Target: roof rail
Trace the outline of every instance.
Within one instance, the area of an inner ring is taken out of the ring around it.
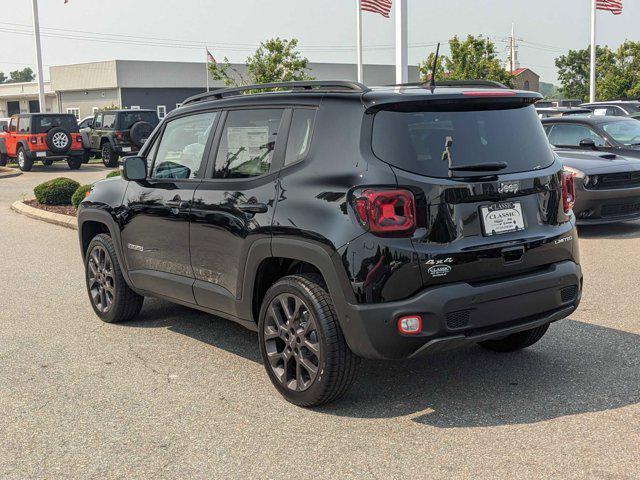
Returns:
[[[437,81],[436,88],[441,87],[457,87],[461,88],[468,87],[491,88],[501,88],[506,89],[508,87],[501,83],[495,81],[485,80],[441,80]],[[426,82],[414,82],[412,83],[407,83],[392,85],[386,85],[391,87],[412,86],[429,88],[429,84]]]
[[[248,91],[275,89],[282,89],[292,91],[351,91],[364,93],[370,89],[359,82],[351,81],[336,80],[334,81],[301,81],[270,83],[250,85],[240,87],[224,88],[217,89],[190,97],[185,100],[182,105],[186,105],[210,99],[218,100],[228,96],[238,95]]]

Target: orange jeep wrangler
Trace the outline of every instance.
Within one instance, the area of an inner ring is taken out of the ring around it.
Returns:
[[[66,160],[70,169],[79,169],[87,155],[76,119],[72,114],[41,114],[29,113],[12,116],[8,125],[3,125],[0,134],[0,166],[4,166],[9,160],[16,160],[21,171],[30,171],[35,161],[40,160],[46,167],[58,160]]]

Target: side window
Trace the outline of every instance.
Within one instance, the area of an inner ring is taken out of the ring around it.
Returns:
[[[97,114],[94,121],[94,128],[102,128],[102,126],[103,114]]]
[[[305,158],[309,150],[312,138],[316,114],[316,110],[312,109],[296,109],[293,113],[291,126],[287,143],[287,147],[285,161],[285,165],[289,165]]]
[[[17,123],[17,119],[14,117],[15,118],[11,118],[10,123],[10,132],[16,132]]]
[[[283,114],[283,109],[258,109],[254,110],[243,110],[229,111],[222,134],[216,158],[214,177],[219,178],[247,178],[262,175],[269,172],[275,149],[276,141]]]
[[[103,123],[102,128],[109,129],[114,129],[115,127],[116,118],[116,114],[104,114],[103,117]]]
[[[149,159],[155,154],[155,159],[151,177],[158,179],[189,179],[197,176],[202,163],[205,147],[213,126],[217,112],[204,113],[176,119],[167,123],[161,138],[153,147],[150,152]]]
[[[29,133],[30,129],[30,118],[28,117],[20,117],[18,123],[18,133]]]
[[[555,146],[569,146],[578,147],[581,140],[587,139],[591,139],[595,142],[596,146],[604,146],[605,142],[603,138],[596,134],[594,131],[587,127],[582,125],[566,124],[555,124],[549,136],[550,143]]]

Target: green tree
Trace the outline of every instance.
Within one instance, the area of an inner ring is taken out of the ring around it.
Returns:
[[[596,99],[601,100],[608,100],[640,97],[640,42],[626,41],[614,51],[606,46],[597,46],[596,51],[597,60],[596,67]],[[558,57],[555,62],[558,69],[558,77],[562,86],[562,92],[565,97],[578,98],[588,101],[590,84],[589,72],[590,68],[590,50],[588,48],[581,50],[571,50],[565,55]]]
[[[308,75],[308,60],[296,50],[298,42],[295,38],[291,40],[276,38],[262,42],[254,54],[246,60],[246,71],[244,75],[230,64],[228,58],[224,57],[224,63],[209,63],[209,70],[213,79],[222,81],[229,86],[238,86],[250,84],[309,80],[313,78]]]
[[[436,70],[436,80],[443,77],[449,80],[490,80],[499,82],[511,87],[513,86],[513,80],[511,74],[504,69],[498,57],[494,43],[488,38],[478,37],[469,34],[464,41],[455,36],[449,40],[450,56],[442,56]],[[429,80],[433,66],[434,55],[432,52],[425,62],[420,63],[419,68],[423,82]]]
[[[28,67],[21,70],[10,71],[10,75],[9,80],[6,81],[6,83],[11,83],[30,82],[34,80],[35,76],[32,69]]]
[[[6,74],[5,76],[4,72],[0,72],[0,84],[5,83],[7,79]]]

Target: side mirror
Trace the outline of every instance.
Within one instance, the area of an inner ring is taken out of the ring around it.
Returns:
[[[597,148],[595,143],[593,139],[588,138],[581,140],[579,143],[580,148],[591,149],[596,150]]]
[[[120,167],[121,175],[124,180],[129,181],[142,181],[146,179],[146,161],[144,158],[137,156],[132,156],[124,159]]]

